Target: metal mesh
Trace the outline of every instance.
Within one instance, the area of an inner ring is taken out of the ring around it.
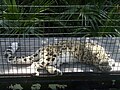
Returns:
[[[4,53],[5,51],[11,43],[15,42],[19,42],[20,45],[18,50],[15,52],[15,56],[26,56],[34,54],[37,49],[41,47],[44,47],[49,44],[52,44],[58,41],[67,40],[73,40],[85,42],[89,42],[96,43],[104,47],[107,53],[111,55],[111,58],[115,60],[115,66],[112,67],[111,73],[115,72],[119,72],[119,60],[120,56],[119,47],[119,37],[112,38],[108,37],[93,37],[87,38],[89,37],[84,38],[76,37],[37,37],[30,37],[28,38],[0,38],[1,44],[0,42],[1,48],[0,47],[1,52],[0,54],[1,60],[0,64],[1,70],[0,68],[1,75],[34,75],[35,73],[35,69],[33,65],[23,64],[25,65],[19,64],[20,65],[16,64],[12,65],[8,62],[7,61],[5,57],[4,58]],[[70,61],[69,63],[63,64],[59,67],[61,71],[66,73],[83,72],[99,72],[99,71],[96,67],[86,64],[79,62],[76,63],[72,57],[72,56],[68,54],[68,55],[62,52],[63,56],[58,58],[62,61],[63,60]],[[48,75],[48,71],[47,73],[46,70],[42,69],[41,68],[40,73],[41,76]],[[74,61],[71,61],[72,60]]]
[[[13,65],[8,62],[4,56],[4,53],[7,48],[11,45],[11,43],[17,42],[19,43],[19,47],[17,51],[15,52],[15,56],[19,57],[25,55],[23,56],[28,56],[35,53],[35,51],[41,47],[44,47],[51,44],[56,43],[59,41],[63,42],[65,40],[83,42],[89,42],[94,43],[100,45],[104,47],[106,52],[111,55],[110,58],[114,59],[115,63],[115,65],[110,72],[110,73],[114,73],[119,72],[120,68],[119,64],[120,56],[120,45],[119,30],[119,26],[114,24],[111,25],[110,20],[102,17],[101,21],[98,20],[98,25],[96,25],[96,21],[91,22],[90,18],[92,17],[91,14],[96,13],[90,10],[89,9],[90,8],[92,9],[96,7],[92,5],[90,6],[79,5],[63,6],[39,6],[41,5],[34,6],[22,5],[18,5],[17,8],[19,9],[21,8],[29,10],[25,12],[2,12],[2,15],[8,15],[8,17],[13,16],[10,18],[6,19],[2,17],[1,20],[2,23],[0,28],[1,32],[0,37],[0,75],[3,76],[30,76],[35,74],[35,68],[32,64],[28,65],[24,65],[20,64],[20,65],[15,64]],[[73,73],[78,72],[82,73],[87,72],[94,72],[98,73],[99,71],[97,68],[91,65],[82,63],[80,62],[74,62],[74,58],[73,58],[69,55],[63,53],[61,54],[65,54],[63,56],[58,58],[64,60],[69,60],[70,62],[66,64],[62,64],[59,68],[64,73]],[[44,69],[40,69],[40,71],[39,72],[41,76],[49,76],[48,72]],[[42,12],[38,12],[32,11],[30,12],[28,11],[34,8],[43,10],[47,9],[48,10]],[[88,7],[88,11],[83,13],[79,10],[84,10],[83,6],[84,7]],[[102,25],[100,22],[105,22],[107,19],[110,24],[106,25]],[[102,6],[105,8],[114,8],[114,6]],[[36,15],[36,18],[30,18],[28,17],[32,15]],[[114,23],[116,23],[120,20],[112,19]],[[18,15],[22,15],[24,18],[17,19],[19,18],[16,17],[21,17]],[[2,9],[7,5],[1,5]],[[110,13],[112,14],[116,14],[117,17],[118,13]],[[14,5],[12,5],[12,7],[17,7]],[[71,8],[70,11],[66,9]],[[54,11],[49,11],[49,9],[53,10]],[[82,18],[82,14],[84,14],[83,17]],[[84,17],[85,14],[86,17]],[[26,16],[27,19],[25,19]],[[101,18],[96,18],[99,19]],[[107,30],[105,31],[102,30]],[[72,62],[70,61],[73,60]]]

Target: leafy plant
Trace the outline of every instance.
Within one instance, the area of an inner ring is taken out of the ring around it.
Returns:
[[[92,2],[88,0],[85,1],[90,4],[82,5],[75,5],[79,3],[76,3],[77,1],[71,3],[69,2],[67,3],[72,4],[74,3],[74,5],[70,5],[69,7],[64,7],[63,11],[60,12],[56,11],[59,13],[64,13],[59,15],[56,17],[59,21],[60,19],[60,25],[63,27],[69,27],[66,30],[66,32],[79,33],[81,33],[83,37],[84,36],[120,36],[120,32],[119,27],[120,26],[119,22],[119,18],[120,18],[118,13],[119,11],[118,5],[119,1],[118,0],[114,1],[110,0],[112,1],[104,0],[106,1],[98,1],[100,2],[93,0]],[[86,33],[87,34],[82,34],[82,33]],[[67,1],[69,0],[65,0]]]
[[[42,33],[44,29],[41,29],[37,27],[41,27],[43,26],[44,28],[44,20],[45,18],[49,18],[49,16],[42,15],[41,13],[46,11],[50,9],[47,7],[34,7],[35,5],[38,6],[42,5],[47,6],[52,4],[54,2],[50,0],[35,0],[31,2],[29,6],[27,4],[26,7],[22,6],[23,5],[18,5],[16,4],[16,0],[4,0],[4,5],[0,8],[4,8],[1,13],[2,13],[2,16],[0,22],[1,27],[3,31],[2,32],[2,33],[13,34],[35,34]],[[39,22],[42,20],[43,20],[43,22]]]
[[[100,30],[102,33],[103,31],[102,36],[105,36],[105,33],[110,33],[106,35],[109,36],[120,36],[120,32],[119,25],[120,27],[119,17],[120,19],[119,13],[118,15],[119,10],[118,6],[114,6],[110,7],[110,9],[108,11],[108,15],[107,13],[108,19],[105,21],[104,26],[105,27],[100,28],[99,32]]]
[[[1,27],[0,33],[17,34],[40,34],[44,32],[51,33],[49,32],[58,33],[65,33],[63,32],[70,33],[74,33],[72,34],[81,33],[86,33],[81,36],[120,36],[120,34],[119,27],[116,26],[120,26],[119,19],[120,18],[118,14],[113,14],[119,12],[119,8],[117,7],[116,9],[116,4],[118,0],[114,2],[112,0],[110,1],[107,0],[99,2],[94,0],[92,2],[89,0],[87,0],[83,2],[83,0],[76,0],[71,3],[71,0],[28,0],[30,2],[26,5],[27,0],[25,0],[22,2],[22,0],[19,1],[19,3],[14,0],[3,0],[3,1],[5,5],[1,5],[0,11],[1,9],[0,25],[0,29]],[[53,7],[48,7],[51,5],[56,5],[56,4],[61,6]],[[81,4],[82,4],[89,2],[88,3],[90,4],[82,5]],[[115,8],[109,7],[106,6],[115,6]],[[51,28],[48,29],[49,28],[46,29],[45,27],[51,27]],[[21,3],[23,5],[17,5]],[[114,34],[109,32],[113,32],[116,34]],[[75,4],[80,4],[79,6]],[[50,13],[48,12],[52,13],[53,14],[49,14]],[[47,13],[49,13],[48,14],[44,14]],[[55,29],[57,27],[59,28]],[[106,7],[103,6],[105,5]]]
[[[100,9],[99,6],[95,5],[94,6],[92,5],[93,6],[89,5],[79,5],[75,6],[71,6],[66,8],[65,11],[61,12],[63,13],[63,15],[59,15],[57,18],[57,19],[62,20],[64,20],[64,22],[61,22],[61,25],[68,26],[68,32],[70,29],[69,27],[76,27],[74,28],[73,28],[72,32],[76,33],[81,32],[92,32],[91,35],[95,35],[93,34],[97,35],[95,34],[98,33],[99,26],[102,25],[103,25],[104,21],[103,23],[102,19],[106,19],[108,18],[106,12]]]

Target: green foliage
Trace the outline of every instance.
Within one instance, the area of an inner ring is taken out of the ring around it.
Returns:
[[[92,1],[88,0],[63,0],[24,0],[23,1],[21,0],[20,3],[16,2],[18,0],[2,0],[4,1],[0,4],[4,3],[3,6],[1,4],[0,13],[1,13],[0,20],[0,26],[1,28],[0,33],[17,34],[39,34],[47,32],[47,33],[51,32],[64,33],[64,32],[69,33],[75,33],[73,34],[80,33],[87,33],[83,35],[86,36],[120,36],[120,32],[119,28],[120,24],[119,19],[120,17],[118,13],[119,13],[119,5],[116,4],[120,1],[118,0],[114,1],[114,0],[109,1],[107,0],[103,1],[95,0]],[[59,7],[53,8],[55,7],[48,7],[52,5],[57,5],[56,4],[61,6],[66,5],[68,5],[63,7]],[[58,29],[53,28],[49,29],[45,29],[44,27],[62,27],[64,28],[56,28]],[[26,7],[23,7],[24,4],[27,3]],[[53,14],[43,14],[46,13],[50,13],[48,12],[53,13]],[[61,13],[59,14],[54,14],[55,13]],[[40,6],[38,7],[33,7],[35,6]],[[18,4],[23,4],[21,5]],[[86,4],[84,5],[81,4]]]
[[[120,27],[119,18],[120,18],[119,13],[119,5],[120,1],[118,0],[113,1],[115,0],[110,0],[112,1],[108,1],[100,4],[102,8],[106,11],[107,15],[108,18],[104,20],[104,24],[102,26],[98,31],[99,32],[103,32],[99,35],[104,36],[115,37],[113,36],[117,37],[115,36],[119,37],[120,36],[120,32],[119,25]]]
[[[84,5],[71,5],[70,7],[66,7],[62,13],[66,13],[64,15],[60,15],[57,17],[59,20],[63,19],[61,20],[66,20],[65,22],[61,22],[61,25],[68,26],[76,26],[79,28],[75,28],[72,30],[73,32],[79,34],[77,33],[82,33],[82,32],[86,33],[85,36],[120,36],[120,32],[119,27],[120,26],[119,19],[120,17],[118,13],[119,13],[119,8],[118,8],[119,6],[117,5],[119,1],[106,1],[100,2],[100,1],[98,2],[97,0],[97,2],[93,0],[93,1],[88,4]],[[68,31],[70,30],[69,28]],[[72,23],[71,21],[72,19]],[[66,14],[67,13],[69,14]]]
[[[50,17],[43,16],[45,15],[40,15],[40,13],[47,11],[45,10],[49,10],[49,8],[47,7],[38,7],[40,8],[32,7],[23,7],[19,5],[17,5],[15,0],[4,0],[4,4],[6,4],[2,7],[0,8],[4,8],[2,12],[1,10],[2,16],[0,22],[0,24],[2,28],[2,33],[15,34],[31,34],[42,33],[43,31],[43,29],[36,28],[36,27],[43,26],[43,23],[45,22],[40,23],[42,22],[39,22],[39,21]],[[34,5],[42,5],[46,6],[47,4],[47,6],[52,4],[52,1],[50,0],[33,0],[35,1],[31,1],[33,2],[29,4]]]
[[[95,34],[95,36],[97,32],[98,33],[99,26],[104,24],[104,21],[103,23],[102,19],[106,19],[108,18],[106,12],[101,9],[100,8],[98,5],[90,6],[92,5],[83,5],[85,6],[81,5],[83,6],[77,5],[79,6],[71,6],[66,8],[65,11],[61,12],[65,14],[61,15],[60,14],[57,18],[57,19],[62,20],[64,20],[64,22],[61,22],[61,25],[68,26],[74,26],[72,27],[76,26],[77,27],[72,30],[73,31],[75,32],[73,33],[84,32],[90,32],[92,36],[93,35]]]

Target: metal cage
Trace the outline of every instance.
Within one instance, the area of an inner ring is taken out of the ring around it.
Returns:
[[[35,72],[34,70],[35,70],[34,66],[27,64],[19,64],[21,65],[15,64],[13,65],[8,62],[5,57],[4,54],[5,51],[10,48],[13,43],[17,43],[18,44],[18,48],[14,53],[14,55],[19,57],[25,55],[23,56],[28,56],[35,53],[36,50],[41,47],[45,47],[47,45],[53,44],[59,41],[63,42],[64,40],[93,43],[100,45],[105,48],[105,50],[115,62],[115,66],[111,67],[113,69],[109,72],[101,72],[93,66],[79,62],[79,63],[73,62],[75,61],[66,64],[62,64],[59,68],[63,72],[63,76],[67,77],[69,76],[70,77],[65,79],[69,80],[71,77],[79,75],[84,76],[88,75],[87,76],[95,74],[96,76],[100,74],[107,75],[113,75],[120,74],[120,68],[119,64],[120,56],[120,45],[119,30],[119,26],[115,25],[111,25],[111,21],[107,19],[105,18],[101,19],[101,21],[97,20],[98,24],[97,26],[96,23],[93,18],[93,24],[91,21],[89,17],[92,13],[96,13],[90,10],[89,9],[89,8],[93,9],[97,6],[91,5],[89,6],[79,5],[63,6],[65,5],[57,6],[41,6],[39,5],[35,6],[23,5],[19,5],[18,4],[17,9],[22,9],[20,8],[26,9],[26,12],[9,12],[5,13],[4,10],[5,5],[1,5],[2,9],[3,10],[2,15],[7,15],[8,17],[12,16],[12,17],[8,19],[6,18],[5,20],[5,16],[1,18],[2,23],[3,23],[1,27],[0,28],[0,59],[0,78],[4,78],[27,77],[25,78],[34,76]],[[40,69],[39,74],[40,72],[40,77],[46,77],[55,76],[47,73],[45,69]],[[41,12],[37,12],[33,11],[29,12],[29,10],[32,10],[34,8],[44,9],[43,10],[48,9],[45,11]],[[60,59],[69,60],[73,59],[70,56],[65,54],[63,58],[62,56]],[[83,11],[84,13],[87,17],[82,17],[82,10],[84,10],[84,7],[88,7],[88,13]],[[110,24],[105,26],[100,23],[101,22],[105,23],[106,19]],[[114,6],[102,6],[106,9],[116,7]],[[29,15],[36,15],[36,18],[31,19],[27,17],[31,16]],[[21,15],[25,18],[18,19],[19,15]],[[116,24],[119,20],[112,19]],[[107,29],[111,31],[107,32],[109,31],[102,31],[105,29],[106,30]],[[16,8],[16,5],[12,5],[12,7]],[[75,78],[71,80],[77,80],[77,78]],[[49,11],[49,9],[51,9],[54,11]],[[80,18],[78,19],[74,18],[76,17]],[[101,31],[97,30],[101,28]],[[43,17],[43,19],[39,18]],[[6,23],[8,24],[10,25],[6,25]],[[67,9],[70,8],[70,10]],[[55,17],[54,19],[52,18]],[[101,18],[96,18],[99,19]]]
[[[113,66],[111,71],[109,73],[115,73],[115,72],[119,73],[119,57],[120,59],[119,50],[119,37],[85,37],[15,37],[15,34],[14,37],[5,38],[7,37],[0,38],[1,52],[0,56],[1,58],[1,66],[0,75],[5,76],[5,75],[9,76],[13,75],[17,76],[18,75],[33,75],[35,73],[34,69],[34,65],[33,67],[31,63],[30,65],[26,63],[27,64],[10,64],[6,59],[4,55],[5,50],[9,48],[10,47],[12,43],[18,42],[18,49],[19,50],[15,51],[15,56],[19,56],[17,57],[23,56],[27,56],[31,55],[35,53],[35,51],[41,47],[45,47],[47,45],[53,45],[53,43],[60,41],[68,40],[72,41],[72,40],[76,41],[96,43],[104,47],[108,55],[109,53],[110,55],[110,57],[115,60],[115,66]],[[63,72],[68,73],[83,72],[81,73],[88,72],[99,73],[99,70],[95,68],[95,67],[88,64],[86,64],[78,62],[76,63],[73,58],[70,58],[73,56],[70,56],[64,53],[61,53],[66,55],[61,55],[63,56],[59,58],[67,61],[67,58],[70,62],[66,64],[62,64],[60,67],[60,68]],[[43,69],[41,72],[40,76],[45,76],[49,74]],[[73,59],[72,63],[71,60],[71,59]],[[4,34],[3,36],[5,36]],[[105,72],[107,73],[109,72]]]

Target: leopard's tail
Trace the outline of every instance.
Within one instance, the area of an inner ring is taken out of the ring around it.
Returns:
[[[9,47],[5,50],[4,55],[8,62],[10,62],[12,60],[14,60],[12,59],[16,57],[14,55],[18,48],[19,44],[18,42],[12,42],[10,46],[7,46]]]

